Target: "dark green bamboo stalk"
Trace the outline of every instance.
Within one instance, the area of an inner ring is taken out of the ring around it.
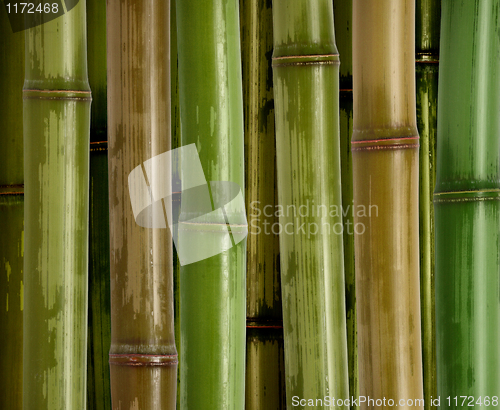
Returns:
[[[89,81],[93,97],[91,110],[90,151],[90,202],[89,225],[89,291],[87,381],[87,410],[107,410],[111,408],[109,357],[111,334],[109,255],[109,212],[107,147],[106,54],[106,2],[98,0],[87,0],[87,24]]]
[[[81,0],[72,10],[56,19],[26,31],[25,58],[26,66],[23,96],[24,103],[25,247],[24,269],[26,276],[24,291],[24,333],[23,408],[27,410],[38,409],[61,410],[86,408],[87,301],[88,257],[89,163],[90,94],[87,76],[86,35],[86,1]]]
[[[181,129],[181,146],[196,143],[206,181],[231,181],[244,190],[244,143],[238,0],[183,1],[177,3],[177,19]],[[245,401],[245,289],[246,239],[231,248],[207,259],[181,266],[181,350],[183,363],[181,369],[181,409],[243,409]],[[191,196],[182,194],[181,221],[199,216],[199,224],[184,224],[186,236],[193,239],[206,237],[207,245],[213,243],[222,245],[227,237],[225,219],[215,218],[216,211],[203,216],[192,208],[198,205],[189,200]],[[246,219],[244,212],[226,210],[227,220],[241,220],[242,229]],[[182,164],[182,175],[189,171],[189,165]],[[212,232],[208,235],[203,233],[204,228]],[[232,225],[231,232],[236,235]]]
[[[461,402],[447,401],[446,396],[466,395],[474,397],[475,407],[479,408],[478,398],[493,408],[500,408],[500,304],[499,300],[500,278],[500,125],[498,117],[500,110],[500,41],[498,34],[500,27],[500,0],[462,0],[458,1],[442,0],[442,11],[438,112],[437,171],[434,201],[435,216],[436,274],[435,292],[436,296],[437,392],[441,399],[441,407],[461,408]]]
[[[352,143],[354,198],[356,285],[359,378],[360,395],[391,400],[401,408],[423,408],[419,267],[418,172],[418,156],[419,138],[416,124],[414,47],[415,41],[415,0],[353,0],[353,70],[354,116]],[[373,408],[366,402],[360,408]]]
[[[146,169],[145,161],[164,153],[170,149],[170,1],[131,1],[124,3],[119,0],[109,0],[107,6],[107,32],[109,165],[111,278],[111,341],[110,360],[112,409],[175,409],[176,401],[177,360],[174,330],[172,252],[172,236],[163,219],[164,228],[157,228],[155,213],[150,211],[141,226],[136,222],[132,207],[133,201],[153,199],[153,191],[161,181],[168,181],[166,170],[153,167]],[[145,179],[142,186],[130,185],[129,176],[136,167],[142,167]]]
[[[279,236],[264,227],[279,223],[276,214],[277,197],[274,110],[271,61],[273,46],[272,17],[271,2],[264,0],[240,0],[240,12],[244,111],[245,123],[245,196],[248,219],[251,226],[247,243],[247,348],[246,371],[246,409],[286,409],[281,294],[279,264]],[[267,216],[262,212],[265,207],[266,211]]]
[[[432,204],[436,173],[435,160],[437,125],[438,68],[439,56],[440,0],[416,0],[416,70],[417,122],[420,138],[419,170],[420,180],[419,198],[420,278],[422,329],[422,349],[425,409],[436,408],[432,405],[431,398],[437,398],[436,369],[435,308],[434,266],[435,262],[434,253],[434,208]]]
[[[111,402],[109,360],[109,354],[111,338],[110,293],[109,257],[109,224],[108,169],[107,142],[91,143],[90,150],[90,203],[89,226],[89,297],[88,332],[87,385],[87,409],[111,409]]]
[[[0,408],[18,410],[22,408],[22,377],[23,297],[23,254],[24,250],[23,185],[23,153],[22,89],[24,77],[24,33],[13,33],[10,26],[6,13],[0,13],[0,61],[0,94],[2,98],[0,105],[0,143],[5,154],[0,164],[0,327],[0,345],[2,349],[0,356]]]
[[[24,228],[22,188],[16,190],[22,194],[12,194],[13,190],[9,187],[0,190],[0,228],[2,232],[0,239],[0,296],[1,310],[0,323],[3,329],[0,335],[0,344],[2,348],[2,354],[0,360],[1,393],[0,400],[0,405],[2,409],[22,410],[22,362],[23,354],[22,350],[23,322],[23,257],[24,245],[23,240]]]
[[[274,50],[273,55],[274,93],[276,106],[277,159],[279,204],[283,207],[280,217],[280,245],[282,285],[287,405],[291,408],[294,397],[313,400],[327,396],[348,399],[348,372],[341,201],[341,182],[339,128],[339,59],[335,42],[332,1],[328,0],[301,1],[278,0],[273,3]],[[336,404],[323,404],[323,408],[337,408]]]
[[[359,397],[357,342],[356,307],[355,274],[353,208],[353,179],[352,168],[351,139],[353,127],[352,63],[352,0],[333,0],[337,44],[342,63],[340,67],[340,140],[342,187],[342,200],[344,232],[343,240],[345,273],[346,313],[349,378],[349,391],[351,397]],[[351,409],[358,409],[358,403],[351,403]]]

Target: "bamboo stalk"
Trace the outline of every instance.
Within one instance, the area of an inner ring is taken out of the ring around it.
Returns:
[[[231,181],[244,190],[244,149],[240,43],[238,0],[223,1],[219,0],[186,2],[181,0],[176,2],[179,69],[179,88],[181,123],[181,145],[196,144],[206,181]],[[181,369],[181,409],[243,409],[245,401],[245,287],[246,239],[208,259],[181,266],[180,290],[181,296],[181,351],[183,362]],[[213,212],[204,217],[199,214],[189,196],[182,193],[181,221],[200,215],[199,224],[185,224],[186,236],[193,239],[207,237],[207,246],[213,243],[222,245],[226,237],[226,221],[219,218],[211,219]],[[240,226],[246,220],[244,212],[226,210],[227,220],[240,220]],[[218,227],[222,233],[203,234],[203,230],[216,231]],[[182,175],[189,171],[189,165],[182,166]]]
[[[313,400],[327,396],[343,399],[349,398],[343,250],[341,200],[341,182],[338,109],[339,61],[334,34],[332,1],[318,0],[308,2],[279,0],[273,3],[274,52],[273,57],[274,89],[276,112],[278,198],[283,210],[280,214],[280,244],[285,352],[286,391],[287,405],[290,409],[295,398]],[[323,404],[323,408],[337,408],[336,403]]]
[[[137,167],[143,167],[149,187],[154,187],[165,170],[153,167],[147,171],[143,162],[170,150],[170,1],[132,1],[124,3],[118,0],[111,0],[107,2],[108,102],[110,222],[111,278],[111,341],[110,360],[112,409],[175,409],[176,399],[177,356],[174,331],[172,253],[172,238],[169,230],[156,228],[154,212],[147,216],[148,227],[141,226],[135,221],[131,201],[137,199],[129,196],[129,189],[136,195],[137,191],[127,183],[130,173]]]
[[[285,395],[285,387],[282,310],[279,265],[279,236],[270,231],[264,230],[264,222],[272,226],[279,221],[276,215],[277,196],[274,112],[271,61],[273,46],[272,17],[272,4],[264,0],[240,0],[240,11],[244,112],[245,124],[245,198],[248,217],[251,227],[247,245],[247,347],[246,370],[246,410],[281,409],[286,408]],[[267,218],[263,212],[264,207],[271,210],[271,216]]]
[[[171,62],[171,146],[172,150],[180,148],[181,144],[180,117],[179,90],[178,61],[177,38],[176,7],[176,0],[170,2],[170,26],[171,40],[170,54]],[[174,318],[175,338],[176,346],[181,346],[180,296],[180,263],[177,251],[174,245],[173,249],[174,305]],[[180,351],[178,351],[177,392],[177,397],[176,410],[181,408],[180,394],[181,380],[181,371],[182,361]],[[176,157],[172,165],[173,178],[180,179],[180,161]],[[180,196],[173,197],[173,202],[178,204]],[[174,206],[173,209],[180,213],[180,206]],[[178,214],[175,214],[174,220],[178,220]]]
[[[88,27],[87,28],[89,81],[93,97],[91,110],[90,149],[90,192],[89,227],[89,294],[87,372],[87,410],[111,410],[111,402],[109,356],[111,337],[109,237],[109,201],[107,145],[106,46],[106,3],[98,0],[87,0]]]
[[[56,19],[26,31],[25,48],[26,69],[23,95],[24,103],[25,245],[24,269],[27,279],[24,288],[24,328],[23,409],[82,409],[86,407],[87,300],[88,242],[90,91],[87,78],[86,37],[86,2],[82,0],[70,11]]]
[[[357,339],[356,308],[355,271],[353,216],[353,190],[352,157],[350,144],[353,127],[352,61],[352,0],[334,0],[334,18],[336,30],[336,38],[341,61],[340,70],[340,140],[342,187],[342,201],[344,232],[343,240],[344,252],[347,336],[349,375],[349,388],[350,396],[355,398],[359,396]],[[353,401],[350,405],[350,409],[358,409],[358,403]]]
[[[87,392],[87,409],[111,409],[111,402],[109,360],[109,354],[111,339],[111,330],[109,256],[109,215],[107,142],[90,144],[90,203],[89,226],[89,302],[88,325]]]
[[[498,34],[500,23],[500,1],[478,1],[474,0],[452,1],[443,0],[442,5],[438,110],[437,173],[434,201],[436,237],[436,281],[435,285],[436,301],[437,391],[441,398],[441,405],[457,409],[461,404],[446,400],[447,396],[465,395],[474,397],[474,406],[479,407],[478,398],[488,396],[489,406],[499,409],[500,375],[500,304],[499,299],[500,277],[500,201],[500,125],[498,118],[500,107],[500,41]]]
[[[423,372],[425,409],[429,410],[437,407],[432,405],[431,398],[437,398],[436,370],[435,303],[434,268],[435,264],[434,249],[434,208],[432,204],[436,173],[435,160],[437,125],[438,67],[439,56],[440,0],[416,0],[416,71],[417,123],[420,136],[419,172],[420,178],[419,198],[420,280],[421,304]]]
[[[24,33],[12,33],[6,13],[0,13],[0,60],[4,62],[0,66],[0,94],[2,98],[0,105],[0,143],[5,154],[0,164],[0,235],[0,326],[0,345],[2,349],[0,356],[0,408],[18,410],[22,408],[22,380],[23,294],[23,253],[24,249],[23,236],[24,227],[23,210],[23,155],[22,86],[24,78]]]
[[[354,118],[352,142],[354,191],[355,252],[359,379],[360,395],[378,399],[394,400],[400,408],[423,408],[419,275],[418,200],[418,133],[416,125],[414,49],[415,39],[415,0],[379,0],[368,1],[354,0],[353,5],[353,68]],[[359,407],[369,408],[367,401]]]

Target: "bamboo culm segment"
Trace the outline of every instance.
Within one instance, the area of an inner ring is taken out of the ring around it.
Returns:
[[[206,181],[230,181],[235,183],[244,191],[244,144],[239,15],[238,0],[221,1],[189,2],[181,0],[176,2],[177,14],[179,89],[181,124],[181,146],[196,144]],[[180,270],[181,316],[181,409],[243,409],[245,404],[245,337],[246,299],[245,294],[246,238],[229,249],[210,258],[182,266]],[[197,204],[190,203],[188,195],[182,194],[181,221],[188,217],[192,206]],[[225,235],[209,234],[207,240],[213,242],[224,240]],[[228,214],[228,218],[246,219],[244,213]],[[204,234],[194,228],[187,236],[198,237]],[[224,221],[214,221],[217,225]]]
[[[103,142],[98,144],[90,144],[90,198],[89,221],[89,303],[88,326],[87,391],[87,409],[103,410],[111,408],[111,402],[109,360],[111,337],[110,288],[109,261],[109,201],[107,143]]]
[[[344,255],[347,338],[349,375],[349,393],[351,397],[359,397],[357,337],[356,300],[355,275],[354,239],[354,217],[352,156],[350,143],[353,127],[352,59],[352,0],[334,0],[333,4],[334,10],[334,18],[336,30],[336,40],[341,60],[340,71],[340,141],[341,163],[343,220],[344,232],[343,239]],[[351,409],[357,409],[358,405],[353,402],[349,404]]]
[[[417,123],[420,136],[419,172],[420,178],[419,201],[420,275],[422,338],[423,378],[425,409],[429,410],[438,407],[433,404],[432,400],[437,397],[436,364],[435,309],[435,249],[434,244],[435,234],[433,196],[436,178],[436,168],[435,159],[436,151],[438,76],[440,18],[441,0],[416,0],[416,45],[415,49],[416,71]]]
[[[425,408],[430,409],[436,407],[431,405],[431,397],[437,398],[436,368],[435,307],[435,240],[434,207],[432,202],[435,183],[436,168],[435,163],[437,124],[438,66],[434,63],[418,63],[416,68],[417,96],[417,120],[420,137],[420,167],[419,212],[420,228],[419,232],[420,244],[420,276],[423,367]]]
[[[437,394],[443,397],[459,394],[477,397],[500,396],[500,304],[499,299],[500,277],[500,124],[497,119],[500,108],[500,90],[497,86],[500,80],[500,40],[497,35],[500,24],[500,1],[451,1],[443,0],[442,7],[438,109],[437,178],[434,199],[436,235],[435,241],[436,253],[436,298]],[[492,408],[500,408],[499,401],[491,403]]]
[[[354,222],[365,227],[362,234],[355,235],[355,254],[359,379],[359,395],[391,399],[397,403],[402,399],[420,400],[411,408],[423,408],[423,399],[420,312],[418,191],[418,132],[416,126],[415,93],[415,71],[413,50],[415,38],[414,27],[414,1],[386,0],[369,1],[353,0],[353,67],[354,119],[352,140],[354,199],[357,209],[362,206],[367,210],[366,214],[355,212]],[[365,402],[360,408],[368,408]]]
[[[88,260],[89,148],[90,110],[91,97],[87,77],[86,42],[86,1],[80,1],[72,10],[59,18],[25,31],[25,53],[24,113],[25,237],[24,271],[30,280],[25,281],[24,291],[23,380],[23,408],[27,410],[38,409],[57,410],[86,408],[87,299]]]
[[[273,21],[274,41],[273,70],[276,111],[276,141],[278,179],[278,201],[284,210],[302,207],[309,209],[306,214],[287,211],[279,219],[281,228],[280,244],[285,352],[286,394],[287,406],[291,408],[293,397],[314,398],[327,395],[342,398],[349,397],[346,330],[343,247],[342,230],[338,231],[338,226],[342,227],[342,216],[318,211],[320,206],[330,210],[332,206],[341,207],[341,182],[338,109],[339,62],[334,33],[332,1],[323,0],[306,2],[281,0],[273,2]],[[333,404],[325,408],[338,408]]]
[[[275,143],[274,106],[271,65],[273,45],[272,16],[271,2],[263,0],[240,0],[240,7],[244,114],[245,118],[245,177],[247,218],[251,229],[247,244],[247,348],[246,371],[246,410],[259,410],[263,408],[282,409],[286,408],[285,395],[285,385],[279,252],[279,236],[270,231],[264,232],[265,222],[272,226],[279,221],[275,213],[277,202],[276,154]],[[273,209],[271,218],[263,214],[264,207]]]
[[[111,399],[109,357],[111,335],[109,241],[109,199],[107,145],[107,101],[106,40],[106,2],[98,0],[87,0],[88,74],[92,95],[90,141],[90,189],[89,230],[89,288],[87,380],[87,410],[111,410]]]
[[[2,234],[0,238],[0,324],[3,330],[0,334],[0,345],[2,349],[0,364],[0,377],[2,382],[0,389],[0,408],[18,410],[22,409],[22,387],[23,353],[22,349],[23,331],[23,288],[24,220],[23,210],[24,200],[23,195],[7,195],[0,193],[0,227]]]
[[[22,114],[23,110],[22,91],[24,76],[24,33],[13,33],[6,13],[0,13],[0,61],[0,94],[2,98],[0,104],[0,143],[4,154],[0,166],[0,238],[0,330],[0,345],[2,349],[0,356],[0,409],[22,410],[23,330],[23,256],[24,250],[23,185],[23,125]]]
[[[1,111],[0,118],[1,133],[0,139],[5,155],[0,164],[0,186],[23,184],[23,160],[22,117],[23,113],[22,92],[24,77],[24,32],[13,33],[6,12],[0,16],[0,58],[3,62],[0,66],[0,92],[3,97],[0,104]]]
[[[153,157],[170,150],[170,7],[169,1],[132,1],[124,3],[118,0],[107,2],[108,129],[109,141],[109,180],[111,276],[111,337],[110,360],[112,409],[176,409],[177,356],[174,328],[172,253],[172,238],[169,229],[140,227],[135,221],[129,194],[128,178],[131,171]],[[156,184],[163,170],[152,169],[147,184]],[[153,212],[148,215],[149,226],[153,225]]]

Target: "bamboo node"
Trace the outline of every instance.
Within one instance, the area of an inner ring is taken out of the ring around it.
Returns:
[[[379,150],[389,150],[412,149],[419,148],[419,136],[412,136],[408,137],[388,138],[375,139],[371,140],[365,140],[351,141],[351,151],[354,152],[358,151]]]
[[[309,55],[300,55],[273,57],[272,60],[272,67],[295,66],[322,65],[340,65],[339,57],[339,53],[336,54]]]
[[[109,354],[109,365],[128,366],[172,366],[178,364],[178,354],[164,355],[133,354]]]

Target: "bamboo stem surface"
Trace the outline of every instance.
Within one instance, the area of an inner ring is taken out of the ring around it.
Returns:
[[[23,192],[23,150],[22,91],[24,76],[24,33],[13,33],[10,26],[6,13],[0,13],[0,61],[0,94],[2,98],[0,105],[0,143],[4,153],[0,166],[0,235],[0,330],[0,345],[2,349],[0,356],[0,409],[22,410],[22,384],[23,354],[22,350],[23,326],[23,260],[24,244],[23,240],[24,230],[23,205],[24,201]]]
[[[353,0],[353,70],[354,118],[352,142],[355,216],[354,221],[358,228],[355,238],[356,285],[358,340],[359,385],[360,395],[380,399],[392,400],[403,408],[423,408],[423,399],[419,281],[418,154],[419,139],[416,124],[414,47],[415,41],[415,4],[413,0],[385,0],[369,1]],[[366,401],[359,407],[370,408]],[[381,407],[390,408],[390,403]],[[405,400],[412,400],[411,405]]]
[[[458,395],[474,396],[476,408],[478,398],[487,396],[491,407],[500,408],[498,400],[492,402],[493,396],[500,397],[500,308],[499,299],[500,277],[500,123],[497,116],[500,111],[500,41],[498,34],[500,23],[500,2],[467,0],[459,1],[442,0],[442,9],[438,110],[437,173],[434,200],[436,236],[435,240],[436,252],[436,327],[437,393],[441,398],[441,404],[457,409],[461,403],[443,403],[443,398]]]
[[[153,211],[146,215],[147,227],[141,226],[135,221],[129,189],[129,174],[137,167],[142,167],[145,176],[144,185],[130,191],[135,195],[145,194],[143,201],[154,200],[147,193],[161,181],[168,183],[169,170],[151,167],[146,171],[145,161],[171,150],[170,129],[170,1],[132,1],[124,3],[117,0],[107,2],[107,29],[109,172],[111,295],[111,341],[110,358],[112,409],[176,409],[177,353],[175,344],[172,257],[172,237],[164,219],[164,228],[153,226],[157,220]]]
[[[250,227],[247,243],[247,348],[246,371],[246,409],[282,409],[286,407],[285,398],[285,385],[279,248],[279,236],[266,228],[279,222],[276,215],[277,193],[273,84],[271,64],[273,47],[272,14],[271,2],[263,0],[240,0],[240,7],[244,112],[245,118],[245,177],[247,217]]]
[[[332,1],[322,0],[305,2],[280,0],[273,2],[273,24],[274,40],[273,67],[276,122],[278,186],[278,203],[283,208],[279,216],[280,228],[280,252],[285,354],[286,392],[287,405],[290,409],[297,398],[313,400],[327,396],[345,399],[349,398],[342,226],[340,153],[338,109],[339,61],[334,34]],[[336,403],[322,404],[323,408],[337,408]]]
[[[24,288],[23,408],[27,410],[38,409],[57,410],[86,409],[87,310],[88,254],[89,168],[90,92],[87,75],[86,36],[86,1],[81,0],[71,11],[56,19],[25,31],[25,80],[23,93],[24,105],[25,242],[24,265],[25,279]]]
[[[435,306],[435,255],[434,242],[435,234],[434,219],[433,194],[435,185],[436,169],[435,157],[436,153],[438,78],[439,56],[439,37],[441,0],[416,0],[416,75],[417,122],[420,138],[419,170],[420,180],[419,196],[420,244],[420,278],[421,300],[423,369],[425,409],[437,408],[432,403],[431,398],[437,398],[436,365]]]
[[[180,114],[181,122],[181,147],[195,143],[207,183],[214,181],[232,181],[244,192],[244,141],[239,16],[238,0],[180,1],[176,3],[177,13],[177,35]],[[181,409],[243,409],[245,404],[245,296],[246,238],[226,250],[209,258],[180,266],[181,321]],[[181,221],[199,216],[199,224],[184,224],[187,238],[206,238],[202,248],[217,244],[222,247],[227,238],[226,220],[240,220],[243,227],[246,218],[244,213],[226,208],[226,219],[212,218],[215,212],[200,216],[197,207],[199,198],[191,202],[189,194],[182,193]],[[189,166],[182,164],[182,175],[189,172]]]

